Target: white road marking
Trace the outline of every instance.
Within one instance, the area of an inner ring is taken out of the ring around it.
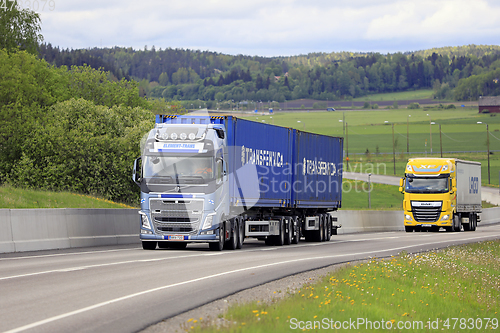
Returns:
[[[4,332],[5,333],[15,333],[38,327],[43,325],[49,323],[86,312],[115,303],[144,295],[184,285],[211,279],[222,276],[263,268],[305,261],[337,258],[347,256],[358,256],[372,254],[375,252],[387,252],[406,249],[410,247],[430,245],[442,243],[442,239],[438,242],[434,242],[411,245],[387,249],[346,254],[314,257],[289,260],[243,268],[211,275],[190,280],[172,284],[155,288],[132,294],[110,300],[59,315],[55,316],[39,321],[20,327]],[[473,240],[493,237],[500,237],[500,234],[488,235],[474,237],[463,239],[461,240]]]
[[[96,251],[76,252],[68,253],[50,254],[44,255],[26,256],[18,257],[4,258],[0,258],[0,261],[14,260],[29,259],[41,258],[50,257],[69,256],[71,255],[92,254],[97,254],[111,252],[127,251],[134,250],[143,249],[139,247],[136,248],[122,249],[104,250]]]

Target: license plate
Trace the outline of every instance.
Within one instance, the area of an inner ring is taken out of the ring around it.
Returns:
[[[182,235],[169,235],[168,238],[169,240],[176,241],[180,241],[184,240],[184,236]]]
[[[420,226],[425,227],[432,227],[432,225],[427,224],[423,224]]]

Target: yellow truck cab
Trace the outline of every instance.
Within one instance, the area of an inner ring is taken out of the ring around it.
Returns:
[[[453,158],[415,158],[408,161],[405,172],[405,177],[400,180],[400,190],[404,195],[403,207],[404,213],[404,224],[406,232],[421,231],[439,231],[442,226],[448,231],[461,231],[463,226],[464,231],[474,231],[480,219],[478,215],[481,211],[481,163],[466,161]]]

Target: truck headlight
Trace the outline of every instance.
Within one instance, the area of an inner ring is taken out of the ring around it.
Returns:
[[[215,214],[216,213],[211,213],[213,214],[208,214],[205,218],[202,228],[202,230],[207,229],[211,227],[212,227],[213,221]]]
[[[140,213],[141,217],[141,227],[147,229],[152,229],[151,226],[151,225],[147,216],[145,213]]]
[[[406,214],[405,217],[406,220],[411,221],[412,221],[412,217],[410,215]]]
[[[441,219],[441,221],[444,221],[449,219],[449,215],[448,214],[444,215]]]

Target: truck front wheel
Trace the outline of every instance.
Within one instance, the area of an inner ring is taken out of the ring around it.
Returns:
[[[461,216],[460,214],[456,214],[453,218],[452,226],[447,228],[447,231],[456,232],[460,232],[462,227],[461,220]]]
[[[219,235],[218,242],[213,242],[209,243],[209,246],[210,250],[215,251],[222,251],[222,250],[224,246],[225,231],[224,230],[223,224],[221,224],[219,228]]]
[[[244,239],[244,232],[245,222],[244,218],[237,218],[238,225],[237,223],[238,236],[237,249],[241,249],[243,245]]]

